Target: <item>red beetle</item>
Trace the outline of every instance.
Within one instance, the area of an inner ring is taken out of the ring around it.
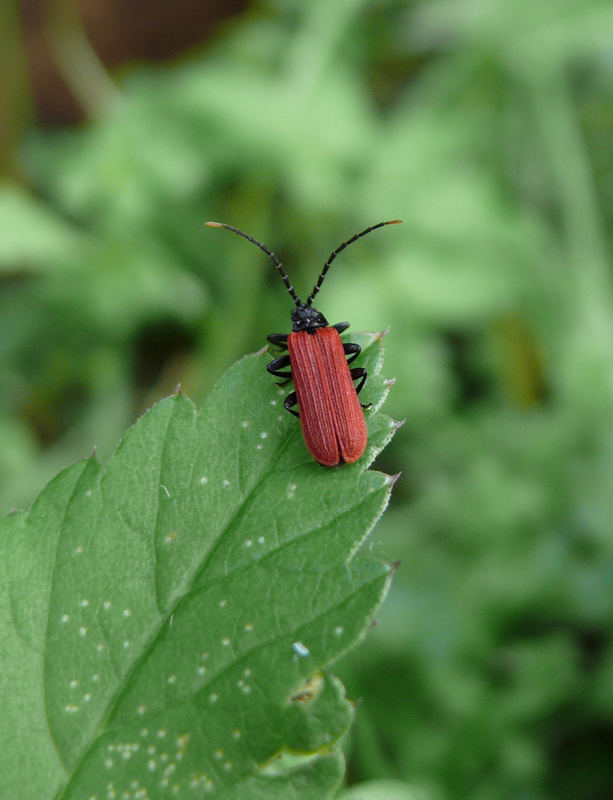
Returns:
[[[291,314],[292,332],[288,334],[269,334],[268,341],[290,353],[273,359],[267,366],[269,373],[284,379],[280,386],[292,379],[296,389],[284,401],[285,409],[300,418],[303,435],[308,450],[320,464],[330,467],[357,461],[365,451],[367,443],[367,429],[362,406],[357,398],[367,378],[366,369],[359,367],[350,369],[348,365],[360,354],[359,344],[342,342],[339,334],[350,326],[345,322],[330,326],[324,316],[311,305],[334,258],[350,244],[371,231],[389,224],[397,224],[402,220],[389,220],[369,227],[345,241],[330,254],[306,303],[300,301],[280,261],[266,246],[242,231],[225,223],[207,222],[208,226],[228,229],[252,242],[271,258],[296,306]],[[297,403],[300,413],[294,410]],[[352,384],[359,380],[357,387]]]

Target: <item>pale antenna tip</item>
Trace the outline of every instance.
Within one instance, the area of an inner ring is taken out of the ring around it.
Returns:
[[[206,226],[218,228],[222,228],[223,224],[218,222],[212,221],[207,221],[205,224]]]
[[[385,225],[386,224],[388,225],[391,224],[400,224],[404,221],[399,219],[395,219],[393,220],[386,221]]]

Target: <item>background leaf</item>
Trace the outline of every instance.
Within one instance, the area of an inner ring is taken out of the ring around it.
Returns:
[[[431,795],[427,792],[421,789],[410,786],[397,781],[373,781],[356,785],[339,796],[340,800],[427,800]]]

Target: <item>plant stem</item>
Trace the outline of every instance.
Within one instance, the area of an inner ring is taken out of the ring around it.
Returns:
[[[112,106],[119,100],[119,92],[100,59],[86,36],[75,8],[70,0],[55,0],[51,8],[47,22],[47,35],[50,48],[62,77],[70,89],[88,118],[97,119],[104,117]]]

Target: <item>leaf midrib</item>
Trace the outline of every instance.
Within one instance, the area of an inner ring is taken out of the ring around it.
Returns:
[[[249,491],[238,503],[234,512],[222,530],[211,548],[204,557],[200,566],[194,570],[188,587],[175,601],[168,611],[166,616],[160,615],[161,619],[158,625],[153,625],[152,635],[144,647],[139,657],[134,661],[125,675],[121,684],[110,700],[102,720],[90,742],[72,769],[71,774],[65,787],[56,798],[60,800],[69,788],[73,778],[87,758],[99,738],[106,732],[115,728],[108,726],[108,722],[112,717],[126,692],[130,680],[151,652],[168,619],[194,590],[194,585],[222,543],[246,505],[258,490],[264,481],[272,474],[280,470],[270,470],[270,464],[276,463],[286,449],[295,439],[298,434],[297,429],[292,431],[279,445],[271,455],[267,467],[263,468],[260,476]],[[168,431],[172,414],[168,418],[165,429],[163,443],[160,449],[160,472],[161,470],[161,456],[167,445]],[[160,501],[158,494],[154,530],[159,516]],[[194,423],[198,418],[204,409],[197,410],[192,406],[194,410]],[[98,479],[100,484],[104,478],[104,472],[100,472]],[[60,755],[54,739],[51,736],[59,759]],[[367,463],[359,474],[363,473],[369,468]],[[157,605],[157,576],[156,578],[155,592]],[[61,757],[60,762],[66,768]],[[307,535],[311,533],[317,529],[312,529]],[[45,713],[47,717],[47,709],[45,704]],[[348,513],[349,508],[342,513]],[[46,721],[49,728],[48,716]]]
[[[194,584],[210,560],[245,505],[259,488],[263,482],[271,473],[271,469],[263,468],[262,473],[249,492],[238,503],[234,512],[220,533],[212,547],[206,554],[200,566],[194,570],[189,586],[178,598],[168,610],[167,616],[161,616],[161,621],[159,625],[153,625],[153,631],[151,637],[143,648],[141,655],[134,661],[125,675],[122,683],[109,701],[106,712],[102,717],[102,721],[88,746],[84,750],[80,758],[76,761],[66,785],[56,799],[61,800],[70,786],[72,778],[76,774],[103,733],[111,729],[106,727],[109,720],[122,700],[130,680],[150,653],[166,623],[166,619],[175,613],[176,609],[193,590]],[[295,434],[285,438],[271,455],[268,463],[275,463],[293,439]],[[60,762],[67,773],[68,770],[61,757],[59,749],[51,733],[49,723],[47,707],[45,702],[45,714],[49,731]],[[166,426],[163,445],[160,449],[160,453],[164,452],[171,416],[170,414]],[[100,484],[105,475],[101,473],[98,479]],[[64,519],[70,504],[68,504],[62,518]],[[196,419],[201,411],[194,414]],[[58,546],[61,537],[58,535]],[[156,509],[156,525],[158,512]]]

